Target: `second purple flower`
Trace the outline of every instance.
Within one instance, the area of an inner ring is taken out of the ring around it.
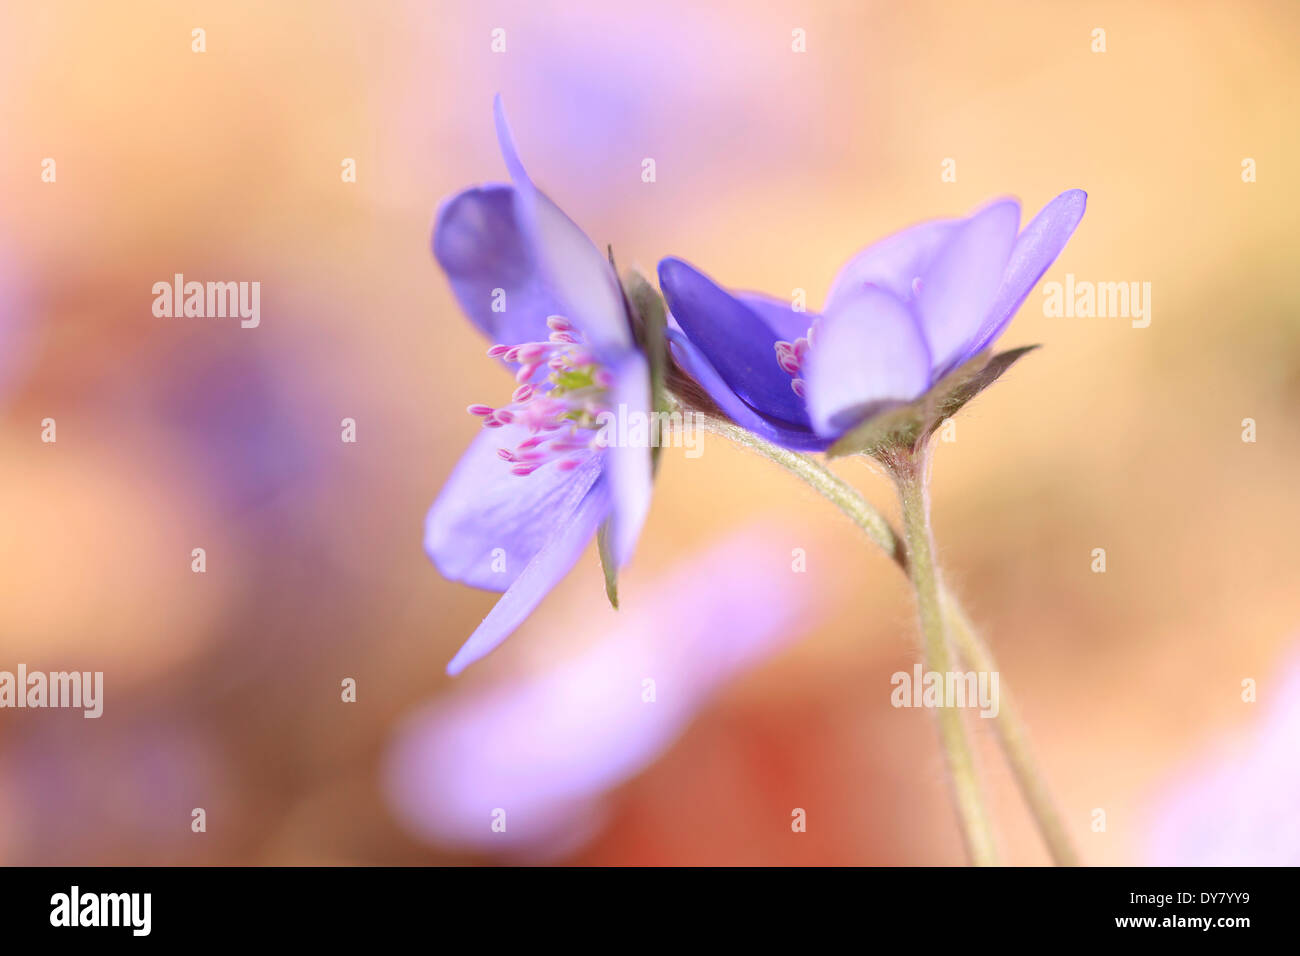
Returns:
[[[837,276],[820,315],[794,311],[789,303],[756,293],[731,293],[682,259],[668,257],[659,264],[660,283],[676,325],[669,331],[674,357],[736,423],[769,440],[796,450],[826,450],[845,434],[877,414],[920,398],[946,375],[990,348],[1036,283],[1065,246],[1083,216],[1087,194],[1073,189],[1055,198],[1019,233],[1019,202],[999,200],[966,219],[926,221],[871,245],[848,262]]]
[[[651,404],[648,365],[636,342],[620,286],[611,265],[579,227],[533,184],[518,156],[499,97],[495,104],[496,134],[513,183],[468,188],[445,201],[437,214],[432,249],[468,319],[493,343],[487,353],[512,369],[515,380],[508,403],[471,405],[469,412],[481,418],[485,430],[473,441],[427,514],[424,543],[427,552],[444,577],[505,594],[447,666],[452,675],[499,646],[568,572],[601,527],[609,562],[619,568],[630,558],[650,503],[651,477],[650,449],[603,442],[599,421],[602,414],[616,408],[644,416]]]

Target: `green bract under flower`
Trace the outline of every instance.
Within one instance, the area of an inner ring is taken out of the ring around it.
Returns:
[[[985,352],[966,362],[944,377],[915,402],[882,413],[855,428],[834,443],[827,451],[827,456],[833,458],[859,454],[880,458],[900,450],[915,450],[938,429],[946,419],[950,418],[987,387],[992,385],[1017,359],[1040,346],[1031,345],[994,354]]]

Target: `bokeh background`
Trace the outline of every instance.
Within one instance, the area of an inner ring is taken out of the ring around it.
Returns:
[[[661,755],[603,797],[601,815],[549,858],[584,863],[956,864],[963,858],[930,714],[889,707],[889,675],[918,659],[906,582],[838,513],[786,475],[715,440],[697,460],[666,452],[646,533],[623,583],[624,611],[603,608],[594,548],[528,624],[493,656],[452,681],[442,667],[495,598],[442,580],[420,550],[423,513],[476,429],[464,406],[501,401],[510,385],[459,311],[427,248],[436,202],[469,183],[505,178],[491,128],[491,95],[502,92],[533,177],[622,264],[651,270],[661,254],[681,254],[733,287],[807,291],[816,308],[839,265],[863,244],[920,218],[967,213],[994,195],[1018,194],[1028,215],[1068,186],[1091,194],[1082,228],[1046,278],[1151,282],[1153,321],[1046,318],[1034,291],[1002,342],[1045,345],[963,413],[935,465],[934,515],[945,571],[997,651],[1085,861],[1098,864],[1153,862],[1166,807],[1210,753],[1245,754],[1265,729],[1299,638],[1300,376],[1295,100],[1300,89],[1300,9],[1293,3],[469,3],[52,2],[0,6],[0,668],[103,670],[105,713],[0,710],[0,863],[463,863],[513,858],[432,839],[393,810],[394,741],[414,712],[538,674],[674,603],[672,569],[760,521],[768,559],[805,548],[809,571],[789,578],[810,605],[778,645],[708,691]],[[262,325],[153,317],[151,285],[174,275],[262,282]],[[988,729],[974,722],[1007,858],[1046,861]],[[892,513],[887,483],[853,461],[835,467]],[[1248,788],[1215,819],[1251,816]],[[341,418],[357,420],[357,444],[340,442]],[[207,833],[190,832],[191,808],[207,809]],[[793,807],[808,810],[808,833],[791,833]],[[1240,863],[1257,859],[1245,838],[1228,848]],[[190,572],[192,548],[207,549],[207,573]],[[45,417],[57,419],[57,444],[39,441]],[[1242,703],[1244,678],[1258,681],[1259,704]],[[340,702],[342,678],[357,680],[357,702]],[[343,158],[357,160],[358,182],[341,182]],[[506,53],[490,52],[492,29],[506,29]],[[1107,573],[1090,571],[1095,547],[1107,549]],[[1257,160],[1258,182],[1241,181],[1244,157]],[[643,158],[656,159],[657,182],[641,182]],[[793,29],[806,30],[807,53],[791,52]],[[1242,419],[1257,421],[1258,441],[1242,442]],[[193,28],[206,30],[206,53],[191,52]],[[941,181],[943,159],[956,159],[957,182]],[[56,160],[57,182],[42,182],[42,159]],[[1278,752],[1300,754],[1296,724]]]

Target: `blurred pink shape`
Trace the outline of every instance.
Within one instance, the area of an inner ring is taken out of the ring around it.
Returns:
[[[20,371],[31,357],[33,320],[31,314],[33,306],[28,288],[23,278],[26,268],[14,254],[14,246],[0,237],[0,394],[17,385]]]
[[[388,755],[386,777],[389,802],[403,826],[422,839],[467,850],[551,858],[576,849],[597,832],[604,817],[602,795],[647,767],[671,745],[720,684],[806,632],[814,622],[814,588],[809,575],[792,573],[790,551],[751,528],[694,557],[650,587],[638,588],[638,604],[620,611],[619,626],[592,647],[541,672],[433,702],[407,719]],[[505,813],[505,832],[493,832],[493,818]]]
[[[1261,684],[1260,697],[1266,712],[1257,731],[1235,747],[1221,746],[1168,788],[1153,814],[1146,862],[1155,865],[1196,866],[1239,865],[1275,866],[1300,865],[1300,653],[1281,672],[1278,680]]]

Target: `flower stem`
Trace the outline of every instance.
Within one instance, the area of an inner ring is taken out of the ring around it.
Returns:
[[[995,724],[1001,748],[1054,863],[1059,866],[1079,866],[1079,860],[1030,749],[1027,732],[1006,686],[1001,684],[999,696],[999,708]],[[949,592],[941,589],[940,597],[950,634],[960,655],[974,671],[989,673],[998,672],[998,667],[991,651],[978,635],[961,606]]]
[[[854,487],[810,456],[784,449],[726,421],[707,416],[698,417],[701,426],[782,466],[835,505],[908,574],[907,547],[891,525]],[[1000,682],[999,712],[994,721],[999,743],[1055,865],[1077,866],[1079,862],[1028,744],[1028,736],[1006,682]],[[974,670],[992,672],[998,669],[992,653],[973,626],[958,601],[940,582],[938,586],[942,610],[951,636],[962,659]]]
[[[900,455],[892,464],[891,471],[897,481],[909,558],[909,571],[916,595],[928,670],[946,681],[953,668],[939,593],[938,573],[935,567],[926,482],[926,452]],[[961,711],[949,701],[941,700],[937,712],[941,738],[951,776],[955,801],[968,854],[975,865],[997,865],[997,855],[992,829],[979,783],[974,757]]]
[[[697,414],[697,421],[705,431],[717,434],[762,456],[791,472],[836,506],[866,533],[871,540],[906,570],[906,547],[887,520],[850,485],[817,461],[804,454],[793,452],[767,441],[740,427],[711,416]]]

